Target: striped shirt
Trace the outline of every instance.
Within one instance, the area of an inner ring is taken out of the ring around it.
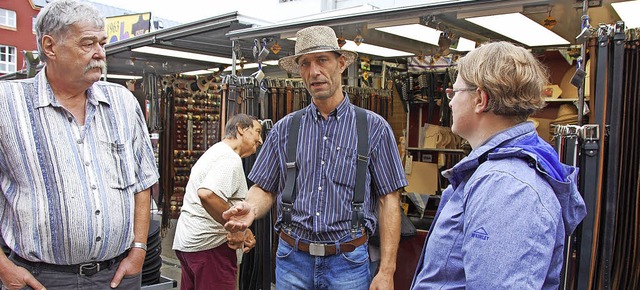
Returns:
[[[349,233],[352,215],[351,204],[356,181],[357,139],[356,122],[354,105],[346,98],[325,120],[312,102],[306,109],[306,113],[302,117],[297,145],[296,162],[298,167],[297,192],[293,208],[291,227],[293,232],[301,238],[313,241],[335,241]],[[374,215],[377,208],[377,196],[386,195],[407,185],[406,177],[402,166],[392,130],[386,120],[371,111],[367,111],[367,116],[369,135],[369,161],[365,184],[371,184],[366,187],[364,204],[365,212],[365,224],[370,233],[374,231],[377,222]],[[278,212],[281,213],[281,197],[286,175],[286,147],[290,123],[293,114],[289,114],[274,125],[261,149],[258,157],[248,178],[268,192],[277,193]],[[282,217],[279,213],[275,226],[278,231],[282,226]]]
[[[84,125],[80,126],[73,116],[56,100],[43,69],[35,78],[8,82],[0,82],[0,208],[1,232],[8,246],[18,255],[28,260],[57,264],[73,264],[111,259],[124,252],[133,240],[134,194],[150,187],[158,180],[158,173],[144,118],[137,101],[130,92],[120,85],[103,82],[94,83],[87,91],[86,112]]]

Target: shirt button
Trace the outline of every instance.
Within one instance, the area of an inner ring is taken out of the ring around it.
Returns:
[[[322,189],[321,185],[319,188],[318,186],[318,190],[321,191]]]
[[[102,212],[100,210],[96,210],[95,213],[97,215],[98,215]]]
[[[84,165],[87,166],[91,165],[90,164],[90,162],[89,161],[85,161]]]
[[[96,242],[100,242],[101,241],[101,237],[97,236],[99,237],[96,237]]]
[[[71,122],[73,121],[73,118],[72,117],[68,117],[68,121]]]
[[[324,165],[325,163],[323,159],[321,162],[321,165]]]
[[[320,212],[316,212],[316,216],[320,216]]]
[[[97,189],[97,185],[93,184],[92,186],[91,184],[91,189],[95,189],[93,190]]]
[[[325,136],[324,135],[323,140],[327,140],[328,138],[329,137]]]
[[[340,147],[337,147],[336,150],[339,151],[340,149]]]
[[[82,139],[77,139],[76,143],[77,141],[77,144],[82,144],[83,140],[82,142]]]

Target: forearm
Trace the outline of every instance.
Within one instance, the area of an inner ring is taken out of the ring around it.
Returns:
[[[205,188],[200,188],[197,193],[203,207],[208,214],[216,221],[222,225],[226,222],[222,216],[222,213],[230,208],[229,204],[224,200],[212,191]]]
[[[274,195],[271,193],[264,190],[260,187],[254,184],[250,189],[247,197],[246,202],[251,206],[252,210],[256,216],[256,218],[262,217],[268,213],[272,207],[274,200]]]
[[[147,241],[150,219],[150,189],[148,189],[143,191],[139,192],[134,195],[135,208],[134,211],[134,242],[145,243],[145,245]]]
[[[381,240],[380,247],[381,260],[380,264],[379,273],[394,274],[396,267],[396,260],[399,242],[400,240],[400,226],[401,220],[400,216],[399,191],[396,191],[380,198],[379,203],[379,217],[378,222],[380,225],[380,231],[379,235]]]

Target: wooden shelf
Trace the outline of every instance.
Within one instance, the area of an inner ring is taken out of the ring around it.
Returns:
[[[407,147],[407,150],[412,151],[417,151],[436,152],[455,153],[463,153],[465,152],[461,149],[454,149],[434,148],[425,148],[411,147]]]
[[[559,98],[555,99],[551,98],[545,98],[545,102],[549,103],[564,102],[575,102],[579,100],[576,98],[567,99]],[[589,101],[589,99],[587,98],[583,99],[586,101]]]

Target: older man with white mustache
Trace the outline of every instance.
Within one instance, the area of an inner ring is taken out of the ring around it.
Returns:
[[[39,54],[46,66],[34,78],[0,83],[0,215],[2,236],[12,251],[8,257],[0,251],[0,281],[8,289],[106,289],[111,288],[140,289],[142,267],[146,253],[146,245],[150,216],[150,188],[159,178],[143,114],[134,96],[122,86],[99,81],[106,65],[105,45],[107,40],[104,18],[87,1],[59,0],[51,3],[41,10],[36,20],[36,35]]]

